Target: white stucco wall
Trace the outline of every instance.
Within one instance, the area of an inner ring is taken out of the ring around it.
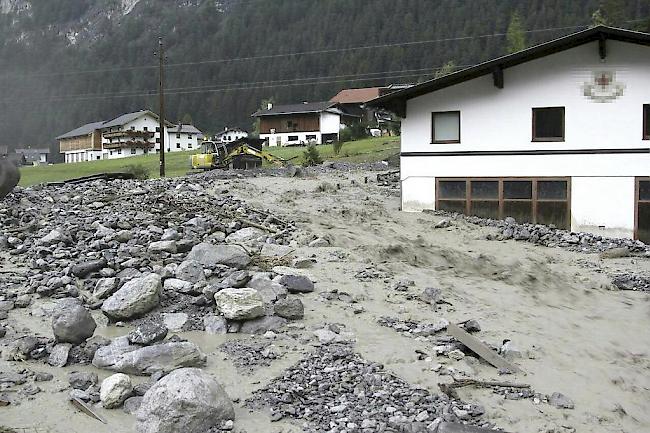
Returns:
[[[260,134],[260,138],[268,141],[269,146],[273,147],[278,145],[278,137],[280,138],[281,146],[286,146],[312,143],[318,144],[322,144],[322,134],[316,130],[311,132],[296,132],[286,133],[264,134]],[[312,139],[308,139],[307,136],[315,136],[315,141]],[[297,140],[289,140],[290,137],[297,137]]]
[[[504,89],[498,89],[493,84],[491,74],[410,100],[407,104],[407,116],[402,122],[402,152],[435,152],[525,150],[646,149],[650,147],[650,141],[642,140],[642,106],[650,102],[650,48],[614,41],[607,41],[608,58],[601,62],[595,42],[504,70]],[[416,211],[435,208],[435,177],[571,177],[572,229],[589,231],[615,236],[632,236],[634,221],[634,176],[650,176],[650,153],[624,154],[443,156],[401,156],[402,202],[404,210]],[[565,142],[532,142],[532,107],[565,106]],[[457,110],[461,113],[461,142],[454,144],[431,144],[431,112]],[[612,70],[615,74],[615,81],[625,85],[624,95],[610,103],[599,103],[586,99],[583,93],[584,83],[593,81],[593,73]]]
[[[320,127],[321,133],[326,134],[338,134],[340,130],[341,121],[339,113],[337,114],[326,112],[322,112],[320,118]]]
[[[633,237],[634,219],[634,207],[635,177],[574,177],[571,183],[571,191],[572,231],[585,231],[615,237]]]
[[[504,70],[504,89],[498,89],[493,84],[491,74],[410,100],[407,105],[407,116],[402,122],[402,152],[533,149],[575,149],[648,147],[650,142],[642,140],[642,105],[650,102],[650,48],[616,41],[607,41],[608,57],[603,62],[599,59],[597,42],[591,43]],[[532,124],[532,107],[565,106],[566,142],[531,142]],[[583,97],[583,83],[593,81],[593,72],[612,71],[616,73],[616,81],[625,85],[625,94],[611,103],[597,103]],[[448,111],[461,110],[461,144],[431,144],[431,112]]]

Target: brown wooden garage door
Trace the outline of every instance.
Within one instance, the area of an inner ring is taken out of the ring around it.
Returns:
[[[647,244],[650,244],[650,178],[636,178],[635,198],[636,206],[635,217],[635,238],[640,240]]]
[[[519,222],[526,222],[550,225],[565,229],[570,229],[570,178],[438,178],[436,182],[436,209],[462,213],[486,218],[503,219],[509,216],[514,218]]]

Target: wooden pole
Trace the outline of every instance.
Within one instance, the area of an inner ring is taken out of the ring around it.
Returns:
[[[159,110],[159,121],[160,163],[160,177],[165,177],[165,121],[164,98],[164,50],[162,38],[161,36],[159,39],[159,50],[158,54],[159,58],[159,101],[160,105]]]

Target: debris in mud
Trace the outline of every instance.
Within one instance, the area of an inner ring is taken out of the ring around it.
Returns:
[[[285,355],[272,341],[264,340],[234,340],[223,343],[218,348],[226,354],[228,359],[243,373],[248,374],[252,374],[257,368],[270,366],[273,361],[280,358]]]
[[[540,224],[517,223],[514,218],[509,217],[504,220],[498,220],[441,211],[431,211],[435,214],[459,220],[463,220],[475,225],[498,228],[497,235],[488,235],[488,240],[502,240],[513,239],[519,241],[524,241],[548,247],[558,247],[573,251],[588,253],[600,253],[613,249],[625,249],[628,254],[640,254],[650,257],[650,246],[636,240],[621,238],[609,238],[590,233],[574,232]]]
[[[320,347],[316,352],[289,369],[246,401],[247,407],[255,409],[267,408],[271,410],[271,418],[275,421],[285,418],[300,420],[304,431],[312,433],[330,431],[430,431],[443,421],[458,422],[489,427],[493,425],[482,418],[483,409],[443,395],[432,394],[427,390],[414,387],[391,373],[384,370],[383,365],[365,360],[355,353],[349,344],[334,344]]]
[[[391,328],[398,332],[407,334],[408,336],[419,337],[426,337],[434,335],[446,329],[450,322],[445,319],[441,319],[434,323],[423,323],[410,320],[403,320],[386,316],[378,318],[377,323],[383,326]]]
[[[626,273],[628,274],[622,274],[614,275],[612,279],[612,283],[620,290],[626,290],[639,291],[650,292],[650,276],[645,275]]]

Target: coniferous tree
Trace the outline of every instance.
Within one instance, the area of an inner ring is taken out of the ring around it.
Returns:
[[[526,48],[525,32],[521,16],[516,10],[512,15],[510,21],[507,32],[507,49],[508,53],[512,53],[523,50]]]

